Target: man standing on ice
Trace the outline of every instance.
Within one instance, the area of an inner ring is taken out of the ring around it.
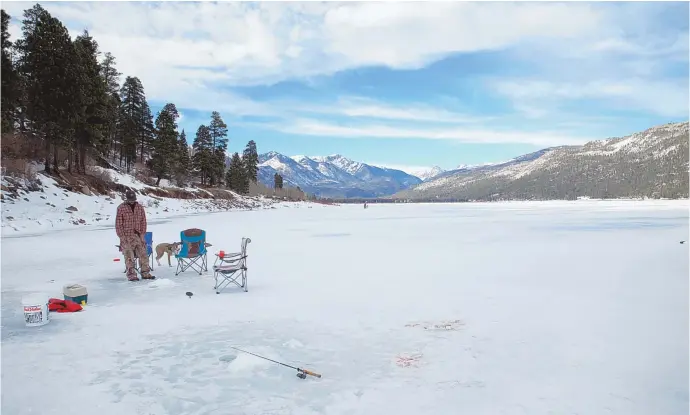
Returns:
[[[147,222],[145,212],[143,206],[137,202],[135,192],[130,189],[125,192],[125,201],[117,207],[116,222],[116,233],[120,240],[120,248],[125,258],[127,277],[129,281],[138,281],[134,265],[135,257],[138,258],[141,271],[142,279],[156,279],[150,273],[147,251],[144,238],[147,230]]]

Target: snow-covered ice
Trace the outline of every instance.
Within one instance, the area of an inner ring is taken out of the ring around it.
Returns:
[[[165,260],[153,269],[158,281],[129,283],[125,279],[113,229],[94,227],[2,238],[2,413],[15,415],[56,413],[169,415],[286,414],[663,414],[688,414],[688,241],[688,201],[609,202],[579,201],[573,202],[466,204],[344,206],[226,212],[158,220],[150,226],[155,243],[176,241],[182,228],[206,228],[212,251],[237,252],[243,235],[253,239],[248,248],[249,292],[231,288],[216,296],[211,271],[201,276],[191,271],[176,276]],[[50,324],[37,328],[24,327],[20,298],[35,293],[61,298],[62,287],[71,282],[87,286],[90,303],[78,314],[51,314]],[[237,351],[232,346],[323,374],[323,378],[300,380],[295,371]]]

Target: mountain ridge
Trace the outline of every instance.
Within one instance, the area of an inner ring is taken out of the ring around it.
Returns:
[[[259,181],[268,186],[273,186],[274,174],[278,173],[282,176],[285,183],[291,186],[298,187],[304,191],[321,197],[338,198],[345,198],[362,197],[367,198],[389,196],[396,192],[423,182],[420,178],[400,170],[375,166],[355,161],[338,154],[334,154],[327,156],[286,156],[273,150],[259,155],[259,166],[258,177]]]
[[[429,200],[529,200],[572,199],[580,197],[606,198],[625,197],[651,197],[688,198],[688,130],[689,122],[661,124],[627,136],[592,141],[579,146],[573,145],[550,147],[514,158],[506,162],[479,166],[463,167],[445,172],[434,178],[411,188],[396,193],[392,198],[414,201]]]

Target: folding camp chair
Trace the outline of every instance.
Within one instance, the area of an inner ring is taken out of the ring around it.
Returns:
[[[214,288],[218,294],[231,283],[235,284],[246,292],[248,291],[247,282],[247,245],[251,242],[251,238],[242,238],[241,247],[241,252],[237,253],[226,254],[222,252],[216,254],[216,260],[213,267],[215,284]]]
[[[178,262],[175,276],[191,267],[201,275],[203,271],[207,271],[207,263],[206,234],[204,230],[192,228],[180,232],[181,242],[181,247],[179,252],[175,256]]]
[[[154,268],[153,247],[152,232],[145,232],[145,242],[149,264],[150,269],[153,270]],[[138,258],[135,255],[134,262],[134,266],[137,273],[141,274]],[[122,249],[120,245],[115,245],[121,253]],[[124,273],[128,272],[127,271],[126,263]]]

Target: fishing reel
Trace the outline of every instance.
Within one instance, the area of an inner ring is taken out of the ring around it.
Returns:
[[[306,369],[296,368],[298,372],[297,375],[300,379],[306,379],[307,375],[313,376],[317,378],[321,378],[321,374],[316,373]]]

